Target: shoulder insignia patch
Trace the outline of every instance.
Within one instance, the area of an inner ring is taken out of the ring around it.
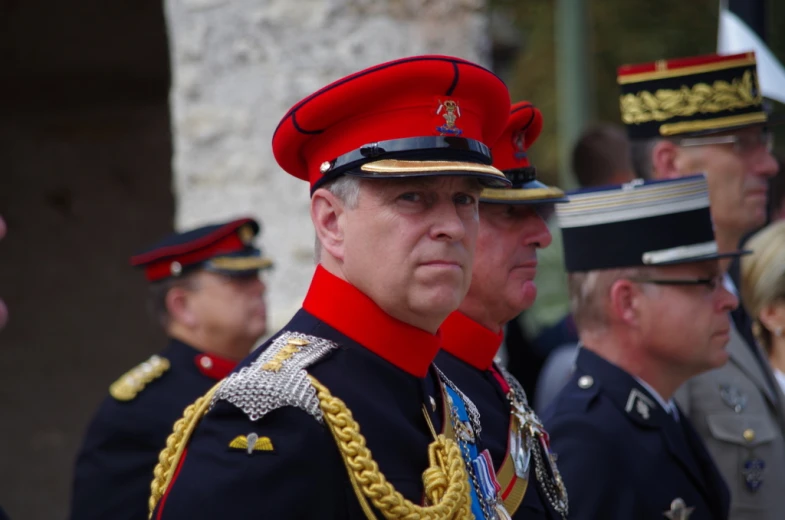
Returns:
[[[253,421],[257,420],[276,409],[288,406],[299,408],[323,423],[323,418],[316,391],[309,378],[306,368],[325,356],[331,351],[338,348],[337,344],[325,339],[294,332],[284,332],[276,338],[252,364],[228,376],[220,385],[212,400],[211,407],[219,400],[227,401],[240,409]]]
[[[250,433],[247,435],[241,435],[234,438],[229,444],[229,448],[242,450],[247,452],[249,456],[255,451],[274,451],[273,444],[269,437],[260,437],[255,433]]]
[[[148,384],[162,376],[170,367],[170,363],[168,359],[157,355],[153,355],[147,360],[124,374],[110,386],[109,391],[111,396],[119,401],[129,401],[134,399]]]

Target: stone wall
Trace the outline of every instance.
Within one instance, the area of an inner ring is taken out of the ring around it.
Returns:
[[[270,143],[275,127],[287,109],[302,98],[337,78],[383,61],[418,54],[449,54],[488,64],[489,46],[484,0],[235,0],[166,0],[166,14],[169,31],[173,82],[171,96],[175,156],[174,172],[177,203],[176,226],[182,228],[247,213],[263,220],[262,248],[276,260],[277,267],[271,275],[268,292],[272,331],[284,325],[300,305],[313,271],[313,233],[308,212],[309,200],[307,185],[281,171],[273,159]]]

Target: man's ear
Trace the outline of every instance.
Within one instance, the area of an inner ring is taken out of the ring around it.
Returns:
[[[609,296],[609,305],[611,314],[613,321],[621,322],[627,325],[635,326],[639,323],[640,317],[639,301],[641,293],[640,289],[636,283],[623,279],[613,283],[610,289]]]
[[[653,178],[658,179],[669,179],[682,177],[677,166],[678,146],[673,142],[666,140],[660,140],[654,146],[652,150]]]
[[[189,327],[194,327],[197,323],[196,315],[190,305],[190,293],[187,288],[179,286],[174,286],[166,293],[165,301],[167,312],[173,321],[184,324]]]
[[[343,262],[344,254],[344,230],[346,209],[344,203],[336,195],[325,189],[317,189],[312,196],[310,209],[312,221],[315,229],[317,238],[323,248],[329,255]]]

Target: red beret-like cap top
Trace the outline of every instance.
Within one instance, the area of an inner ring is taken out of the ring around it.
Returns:
[[[512,105],[508,123],[501,137],[492,148],[493,165],[503,171],[531,166],[528,156],[527,151],[540,135],[543,125],[543,118],[539,109],[526,100]]]
[[[559,203],[568,201],[561,189],[545,185],[536,179],[536,169],[532,166],[528,156],[528,150],[540,135],[543,127],[543,118],[540,110],[527,101],[521,101],[512,106],[505,130],[492,148],[493,165],[504,173],[511,182],[512,188],[485,188],[481,195],[480,202],[506,204],[528,204]]]
[[[273,152],[278,163],[287,172],[310,183],[312,190],[344,173],[366,177],[389,177],[443,175],[471,175],[499,185],[508,185],[501,173],[491,166],[489,148],[502,132],[507,121],[510,105],[509,93],[503,81],[481,66],[459,58],[433,55],[405,58],[377,65],[334,82],[299,102],[287,112],[279,124],[273,137]]]

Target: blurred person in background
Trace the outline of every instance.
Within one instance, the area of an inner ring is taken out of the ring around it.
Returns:
[[[120,377],[109,389],[110,396],[105,399],[88,428],[75,466],[70,517],[74,520],[98,519],[135,520],[147,518],[150,487],[154,467],[176,420],[180,418],[185,408],[228,374],[266,332],[265,286],[260,278],[260,271],[272,265],[252,243],[259,230],[259,224],[254,219],[244,218],[171,235],[131,259],[131,264],[144,270],[149,286],[151,311],[169,338],[168,347]]]
[[[745,248],[752,250],[752,254],[744,258],[741,263],[742,289],[742,301],[753,322],[753,332],[771,364],[777,381],[781,389],[785,392],[785,220],[778,220],[754,234],[745,244]]]
[[[754,52],[727,56],[711,55],[620,67],[618,73],[621,115],[633,144],[633,161],[641,177],[667,179],[705,172],[708,182],[717,245],[706,245],[707,255],[716,247],[719,252],[737,250],[744,236],[766,224],[768,181],[778,172],[778,165],[772,154],[772,136],[768,128],[774,122],[765,110],[757,78],[757,68]],[[785,494],[781,491],[785,476],[785,400],[768,362],[753,337],[750,318],[741,305],[731,313],[733,324],[727,348],[731,360],[722,367],[696,376],[685,383],[675,395],[679,405],[689,417],[708,448],[731,490],[731,520],[782,520],[785,509]],[[724,261],[723,267],[728,272],[724,280],[726,287],[738,296],[741,291],[737,262]]]

